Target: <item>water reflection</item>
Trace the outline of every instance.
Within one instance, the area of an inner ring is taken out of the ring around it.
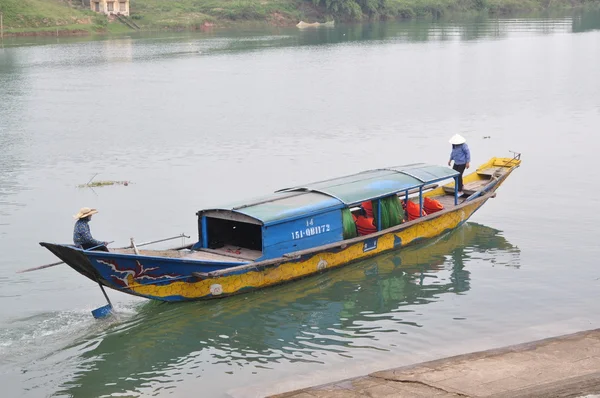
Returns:
[[[483,40],[505,38],[515,34],[532,33],[547,34],[551,33],[570,32],[572,18],[563,16],[550,19],[533,18],[529,19],[495,19],[481,15],[468,19],[427,21],[422,20],[378,22],[355,24],[339,24],[332,28],[306,29],[301,30],[293,29],[281,29],[270,36],[265,36],[263,31],[259,41],[253,36],[253,32],[244,32],[244,37],[232,40],[225,46],[212,48],[211,52],[220,52],[245,51],[270,47],[299,46],[317,46],[352,42],[375,41],[387,42],[392,41],[419,42],[451,41],[455,40],[464,41]]]
[[[588,10],[577,15],[573,17],[572,24],[572,32],[577,33],[595,30],[600,30],[600,10]]]
[[[102,42],[102,48],[99,55],[107,62],[113,63],[120,62],[125,62],[129,63],[133,61],[134,56],[133,51],[133,41],[130,37],[114,40],[106,40]]]
[[[18,64],[15,53],[10,49],[0,49],[0,154],[0,211],[0,216],[9,216],[13,207],[19,204],[9,198],[24,187],[18,186],[17,177],[25,162],[21,153],[27,145],[27,138],[23,126],[23,121],[25,117],[27,86],[27,80]],[[4,233],[2,229],[3,224],[0,220],[0,235]]]
[[[99,38],[87,37],[66,38],[61,39],[61,48],[71,49],[69,57],[40,61],[52,64],[69,65],[86,65],[93,66],[99,63],[128,60],[153,60],[168,57],[197,56],[212,53],[245,51],[294,46],[316,46],[351,42],[394,41],[418,42],[459,40],[466,41],[503,38],[524,33],[539,33],[544,34],[597,29],[600,18],[597,11],[587,11],[574,16],[568,15],[541,18],[537,17],[513,19],[506,18],[502,19],[492,18],[486,15],[476,15],[468,18],[460,17],[455,19],[394,21],[348,24],[339,23],[334,27],[300,30],[295,27],[264,27],[252,29],[237,29],[217,30],[210,32],[189,32],[154,34],[150,37],[145,32],[131,33],[126,36],[104,40],[105,45],[97,45]],[[50,44],[52,48],[58,48],[56,41],[41,37],[39,38],[13,38],[7,41],[7,46]],[[77,49],[88,46],[95,49],[93,57],[86,52],[85,57],[81,56],[82,52]],[[131,42],[142,44],[137,46],[132,51]]]
[[[175,375],[186,374],[202,378],[204,369],[211,367],[211,378],[217,373],[253,373],[274,367],[279,363],[306,362],[320,364],[323,353],[335,353],[342,357],[352,357],[356,350],[388,350],[390,340],[397,343],[421,325],[416,312],[428,311],[421,305],[440,300],[442,295],[468,293],[471,282],[467,265],[492,260],[510,267],[519,267],[520,251],[503,238],[499,231],[476,223],[469,223],[461,228],[428,244],[413,247],[298,282],[252,294],[222,300],[175,305],[150,303],[144,304],[135,318],[117,326],[100,336],[87,339],[66,350],[75,350],[82,353],[74,362],[73,380],[64,384],[60,392],[72,396],[85,396],[142,391],[150,386],[154,389],[178,382]],[[212,388],[227,388],[221,385]]]

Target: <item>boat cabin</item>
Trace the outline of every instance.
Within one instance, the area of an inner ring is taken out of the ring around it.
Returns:
[[[279,257],[291,253],[353,238],[358,235],[356,223],[369,201],[374,223],[374,232],[405,222],[401,202],[417,195],[422,215],[424,191],[437,187],[436,183],[459,176],[457,171],[447,167],[420,163],[367,171],[347,176],[280,190],[268,196],[242,204],[204,210],[197,212],[198,220],[199,240],[192,249],[206,251],[250,261],[264,260]],[[455,194],[454,203],[458,200]]]

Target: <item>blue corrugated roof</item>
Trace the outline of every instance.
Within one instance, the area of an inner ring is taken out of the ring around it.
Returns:
[[[281,190],[267,196],[246,202],[219,208],[247,215],[266,224],[273,222],[300,217],[330,209],[340,208],[367,200],[386,196],[403,191],[456,176],[458,172],[448,167],[418,163],[414,164],[367,171],[356,174]]]
[[[291,219],[322,211],[326,209],[332,209],[345,207],[340,200],[324,194],[313,192],[294,192],[295,195],[286,195],[282,193],[275,193],[268,201],[231,209],[235,211],[249,216],[259,220],[266,224],[272,222],[287,219]]]
[[[356,204],[366,200],[385,196],[456,176],[458,172],[448,167],[420,163],[408,165],[391,167],[367,171],[356,174],[291,188],[285,189],[278,192],[310,191],[322,193],[336,198],[348,205]]]

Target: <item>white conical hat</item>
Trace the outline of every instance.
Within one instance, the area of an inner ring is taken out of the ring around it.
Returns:
[[[455,134],[448,142],[454,145],[458,145],[462,144],[466,142],[466,139],[462,136],[458,134]]]

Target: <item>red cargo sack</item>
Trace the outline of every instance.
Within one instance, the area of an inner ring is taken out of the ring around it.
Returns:
[[[444,206],[438,201],[434,199],[428,198],[430,197],[425,197],[423,203],[423,207],[425,211],[429,214],[431,214],[440,211],[444,209]]]
[[[408,220],[410,221],[420,217],[420,206],[416,203],[409,200],[406,205],[406,210],[408,214]],[[424,209],[423,213],[423,217],[427,215],[427,213]]]

